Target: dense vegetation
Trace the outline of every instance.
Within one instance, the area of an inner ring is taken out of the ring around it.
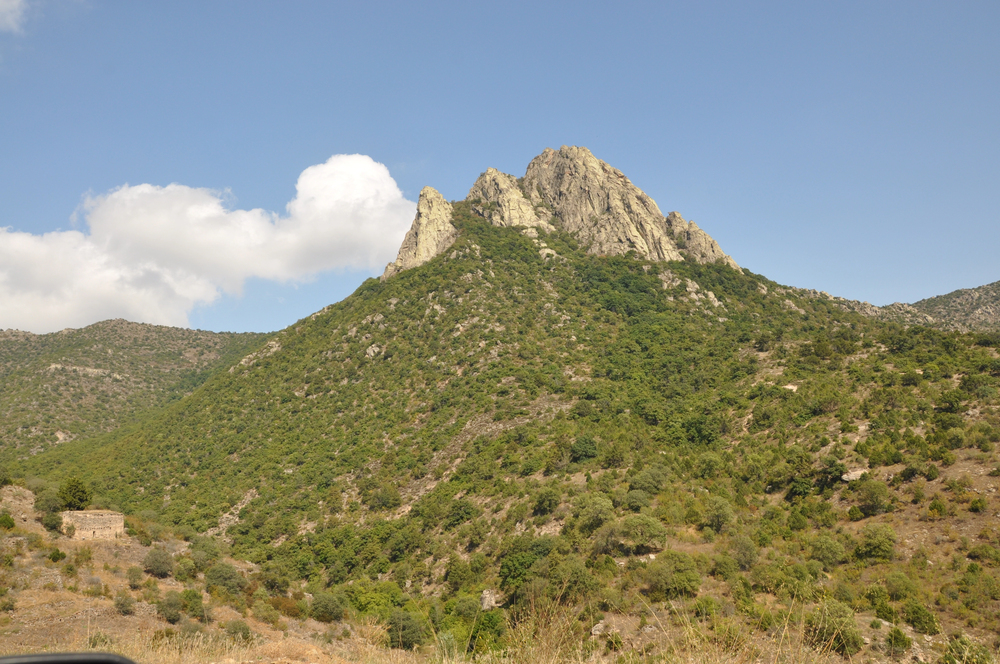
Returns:
[[[548,603],[576,607],[582,635],[607,612],[643,612],[649,605],[669,601],[699,619],[736,613],[756,629],[769,629],[799,616],[816,642],[850,655],[861,647],[861,636],[845,628],[857,612],[923,634],[966,630],[987,641],[1000,634],[1000,532],[989,517],[996,509],[999,365],[994,338],[882,323],[731,267],[590,256],[562,233],[543,238],[558,255],[543,260],[532,238],[478,221],[458,202],[455,222],[463,233],[449,253],[386,281],[368,280],[353,295],[273,336],[253,354],[137,427],[58,447],[20,463],[14,474],[59,480],[78,473],[94,489],[98,503],[130,512],[132,530],[147,538],[153,524],[193,539],[231,512],[232,554],[261,566],[251,582],[210,578],[212,559],[192,560],[187,570],[236,604],[262,611],[308,612],[301,590],[313,593],[312,611],[334,619],[346,610],[379,615],[405,647],[435,634],[476,650],[502,641],[506,619]],[[477,594],[487,587],[501,592],[505,608],[481,612]],[[909,649],[903,631],[885,629],[886,649]]]
[[[110,320],[81,329],[38,335],[12,330],[0,331],[0,462],[37,453],[63,441],[89,437],[112,430],[150,410],[163,406],[196,388],[220,367],[229,366],[261,341],[261,334],[222,334]]]

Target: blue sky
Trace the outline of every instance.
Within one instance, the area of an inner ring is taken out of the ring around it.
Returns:
[[[630,177],[667,211],[677,210],[709,232],[740,265],[780,282],[880,304],[917,299],[1000,280],[1000,122],[1000,4],[983,2],[538,3],[118,2],[63,0],[0,0],[0,228],[0,326],[43,332],[117,316],[220,330],[276,330],[350,293],[365,278],[377,273],[409,222],[419,189],[430,184],[450,199],[463,198],[479,173],[491,166],[518,176],[543,148],[582,144]],[[349,171],[357,185],[307,211],[308,192]],[[220,224],[246,241],[220,251],[227,235],[209,238],[208,223]],[[327,213],[347,215],[341,227],[319,229],[314,220]],[[137,230],[129,225],[152,214],[161,225]],[[207,222],[193,212],[219,203]],[[263,251],[263,245],[287,247],[279,257]]]

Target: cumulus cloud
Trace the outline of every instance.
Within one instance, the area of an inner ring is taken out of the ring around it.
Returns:
[[[263,210],[228,209],[225,193],[180,185],[126,185],[105,194],[85,198],[82,208],[88,231],[67,231],[36,235],[0,228],[0,326],[43,332],[78,326],[113,317],[167,325],[187,326],[188,314],[195,305],[211,303],[223,293],[239,294],[246,279],[254,277],[282,282],[306,281],[322,272],[345,268],[375,269],[392,260],[415,212],[415,203],[405,199],[386,167],[363,155],[335,155],[324,163],[307,168],[298,179],[295,196],[282,215]]]
[[[0,0],[0,32],[20,32],[24,21],[27,4],[26,0]]]

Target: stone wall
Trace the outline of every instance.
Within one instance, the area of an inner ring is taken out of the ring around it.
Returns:
[[[74,532],[71,539],[80,540],[104,539],[108,540],[123,537],[125,533],[123,514],[116,512],[104,510],[92,510],[88,511],[66,511],[61,514],[63,521],[63,531],[67,532],[68,526],[73,525]]]

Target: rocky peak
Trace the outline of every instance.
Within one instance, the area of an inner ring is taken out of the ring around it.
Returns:
[[[686,221],[676,211],[664,216],[653,199],[631,183],[623,173],[595,157],[587,148],[562,146],[558,151],[548,148],[530,163],[522,181],[491,167],[481,174],[470,190],[467,199],[473,211],[495,226],[524,228],[550,232],[557,226],[573,235],[595,255],[621,255],[633,251],[640,257],[655,261],[692,260],[703,263],[722,261],[739,270],[735,261],[724,253],[716,242],[693,222]],[[459,235],[451,222],[452,206],[434,189],[426,187],[421,193],[416,217],[400,248],[396,261],[388,265],[382,278],[386,279],[399,271],[420,265],[446,250]]]
[[[723,261],[734,267],[738,267],[732,259],[723,253],[716,242],[692,222],[687,222],[676,212],[665,218],[654,200],[637,187],[619,170],[596,158],[587,148],[562,146],[558,151],[548,148],[529,164],[522,186],[532,202],[552,209],[562,228],[576,235],[594,254],[618,255],[633,251],[644,258],[661,261],[685,260],[679,250],[684,249],[690,257],[699,262]]]
[[[445,251],[457,239],[458,231],[451,223],[452,213],[452,206],[439,192],[430,187],[424,187],[419,196],[416,216],[400,247],[396,261],[388,264],[382,277],[383,281],[397,272],[424,264]]]
[[[489,168],[476,181],[469,193],[466,200],[471,202],[472,210],[495,226],[504,227],[531,227],[540,228],[548,232],[555,230],[547,220],[552,214],[543,208],[536,209],[524,195],[515,177],[501,172],[494,168]]]

